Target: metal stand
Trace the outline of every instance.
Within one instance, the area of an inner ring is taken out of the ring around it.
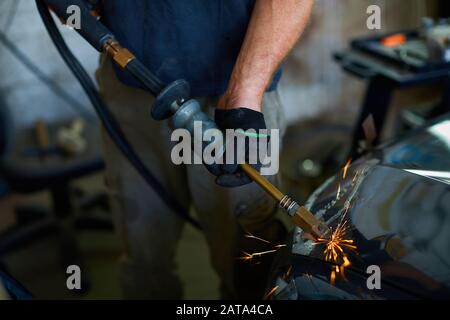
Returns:
[[[403,66],[399,66],[391,62],[384,61],[378,57],[352,49],[346,51],[335,53],[334,57],[344,70],[358,78],[368,80],[368,85],[364,100],[360,110],[360,113],[354,128],[354,134],[349,155],[349,157],[354,158],[360,155],[359,147],[361,143],[365,141],[365,134],[363,128],[363,124],[370,114],[372,115],[377,135],[373,143],[376,144],[380,142],[379,139],[391,102],[393,94],[395,90],[433,84],[443,88],[442,104],[443,110],[450,111],[450,68],[446,67],[434,69],[418,71],[410,70]]]

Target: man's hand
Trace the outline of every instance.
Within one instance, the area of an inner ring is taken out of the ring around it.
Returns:
[[[264,119],[264,115],[260,112],[246,108],[234,108],[236,109],[224,110],[216,109],[215,122],[225,134],[226,129],[233,129],[240,140],[245,141],[244,146],[239,146],[237,139],[234,139],[234,143],[232,147],[227,144],[224,157],[224,164],[221,165],[221,171],[216,180],[217,184],[226,187],[235,187],[244,185],[252,182],[250,178],[239,168],[239,160],[245,160],[246,163],[252,164],[255,169],[259,171],[261,167],[261,157],[266,156],[259,147],[263,146],[267,151],[269,139],[266,130],[266,124]]]
[[[298,40],[306,25],[313,7],[314,0],[256,0],[252,15],[242,47],[231,76],[227,90],[220,100],[218,109],[230,109],[244,107],[261,112],[261,106],[264,93],[270,83],[275,72]]]
[[[235,65],[226,91],[219,101],[216,113],[216,121],[221,129],[265,129],[266,125],[262,113],[262,101],[264,93],[281,63],[298,40],[306,25],[313,6],[314,0],[256,0],[251,19],[241,50]],[[222,171],[217,180],[218,184],[226,186],[236,186],[249,183],[250,179],[235,165],[224,165]],[[247,157],[251,151],[246,144],[244,151]],[[259,163],[253,166],[259,171],[261,164]]]

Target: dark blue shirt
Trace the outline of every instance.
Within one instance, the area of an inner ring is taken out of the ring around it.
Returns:
[[[103,5],[103,21],[113,32],[122,45],[129,49],[158,77],[165,83],[180,79],[185,79],[190,83],[193,97],[206,96],[216,96],[222,94],[226,88],[246,32],[253,8],[254,0],[104,0]],[[117,69],[117,73],[120,79],[128,85],[135,86],[140,86],[131,76]],[[274,89],[282,73],[278,72],[275,76],[272,84],[269,89]]]

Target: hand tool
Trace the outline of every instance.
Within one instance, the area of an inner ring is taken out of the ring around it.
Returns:
[[[329,233],[329,229],[327,225],[318,219],[309,211],[305,207],[301,206],[289,196],[284,194],[271,183],[250,165],[245,163],[240,165],[240,168],[256,183],[273,198],[278,202],[279,206],[287,212],[291,218],[292,222],[299,227],[306,233],[312,235],[315,239],[327,237]],[[171,118],[172,124],[174,128],[181,128],[186,129],[192,134],[194,134],[194,121],[202,121],[202,125],[203,132],[209,129],[219,129],[216,125],[206,114],[202,112],[199,103],[195,100],[191,100],[184,102],[175,101],[171,104],[159,105],[157,110],[158,114],[163,114],[165,119]]]
[[[151,110],[152,117],[156,120],[162,120],[171,118],[174,129],[181,128],[186,129],[193,134],[195,121],[201,121],[203,133],[209,129],[218,129],[216,125],[206,114],[201,111],[199,103],[195,100],[190,98],[190,86],[185,80],[177,80],[165,86],[127,49],[121,46],[114,36],[97,18],[93,16],[83,0],[38,0],[38,9],[40,1],[44,1],[64,22],[70,18],[69,7],[75,5],[80,9],[81,27],[75,30],[97,50],[105,53],[122,69],[129,72],[147,88],[156,98]],[[241,167],[248,176],[259,185],[278,202],[280,206],[292,217],[292,221],[306,232],[316,238],[324,237],[328,230],[327,226],[316,218],[306,208],[302,207],[289,197],[281,192],[250,165],[242,164]],[[112,135],[116,132],[108,132]]]

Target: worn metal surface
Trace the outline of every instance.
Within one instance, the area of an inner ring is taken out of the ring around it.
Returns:
[[[323,247],[316,245],[311,241],[302,239],[300,229],[295,230],[291,255],[286,264],[294,266],[292,276],[287,280],[277,279],[280,288],[277,293],[277,297],[291,299],[321,299],[325,298],[360,299],[370,298],[379,299],[430,298],[439,299],[450,298],[450,114],[428,127],[417,131],[396,143],[391,144],[377,150],[371,155],[352,164],[349,168],[345,179],[339,174],[330,179],[311,196],[306,206],[319,218],[324,219],[330,226],[335,228],[346,210],[350,227],[348,237],[353,240],[357,248],[357,254],[348,253],[352,265],[346,270],[346,279],[338,279],[334,285],[330,285],[330,272],[332,265],[324,260]],[[381,290],[368,290],[367,285],[367,268],[370,264],[381,267]]]

